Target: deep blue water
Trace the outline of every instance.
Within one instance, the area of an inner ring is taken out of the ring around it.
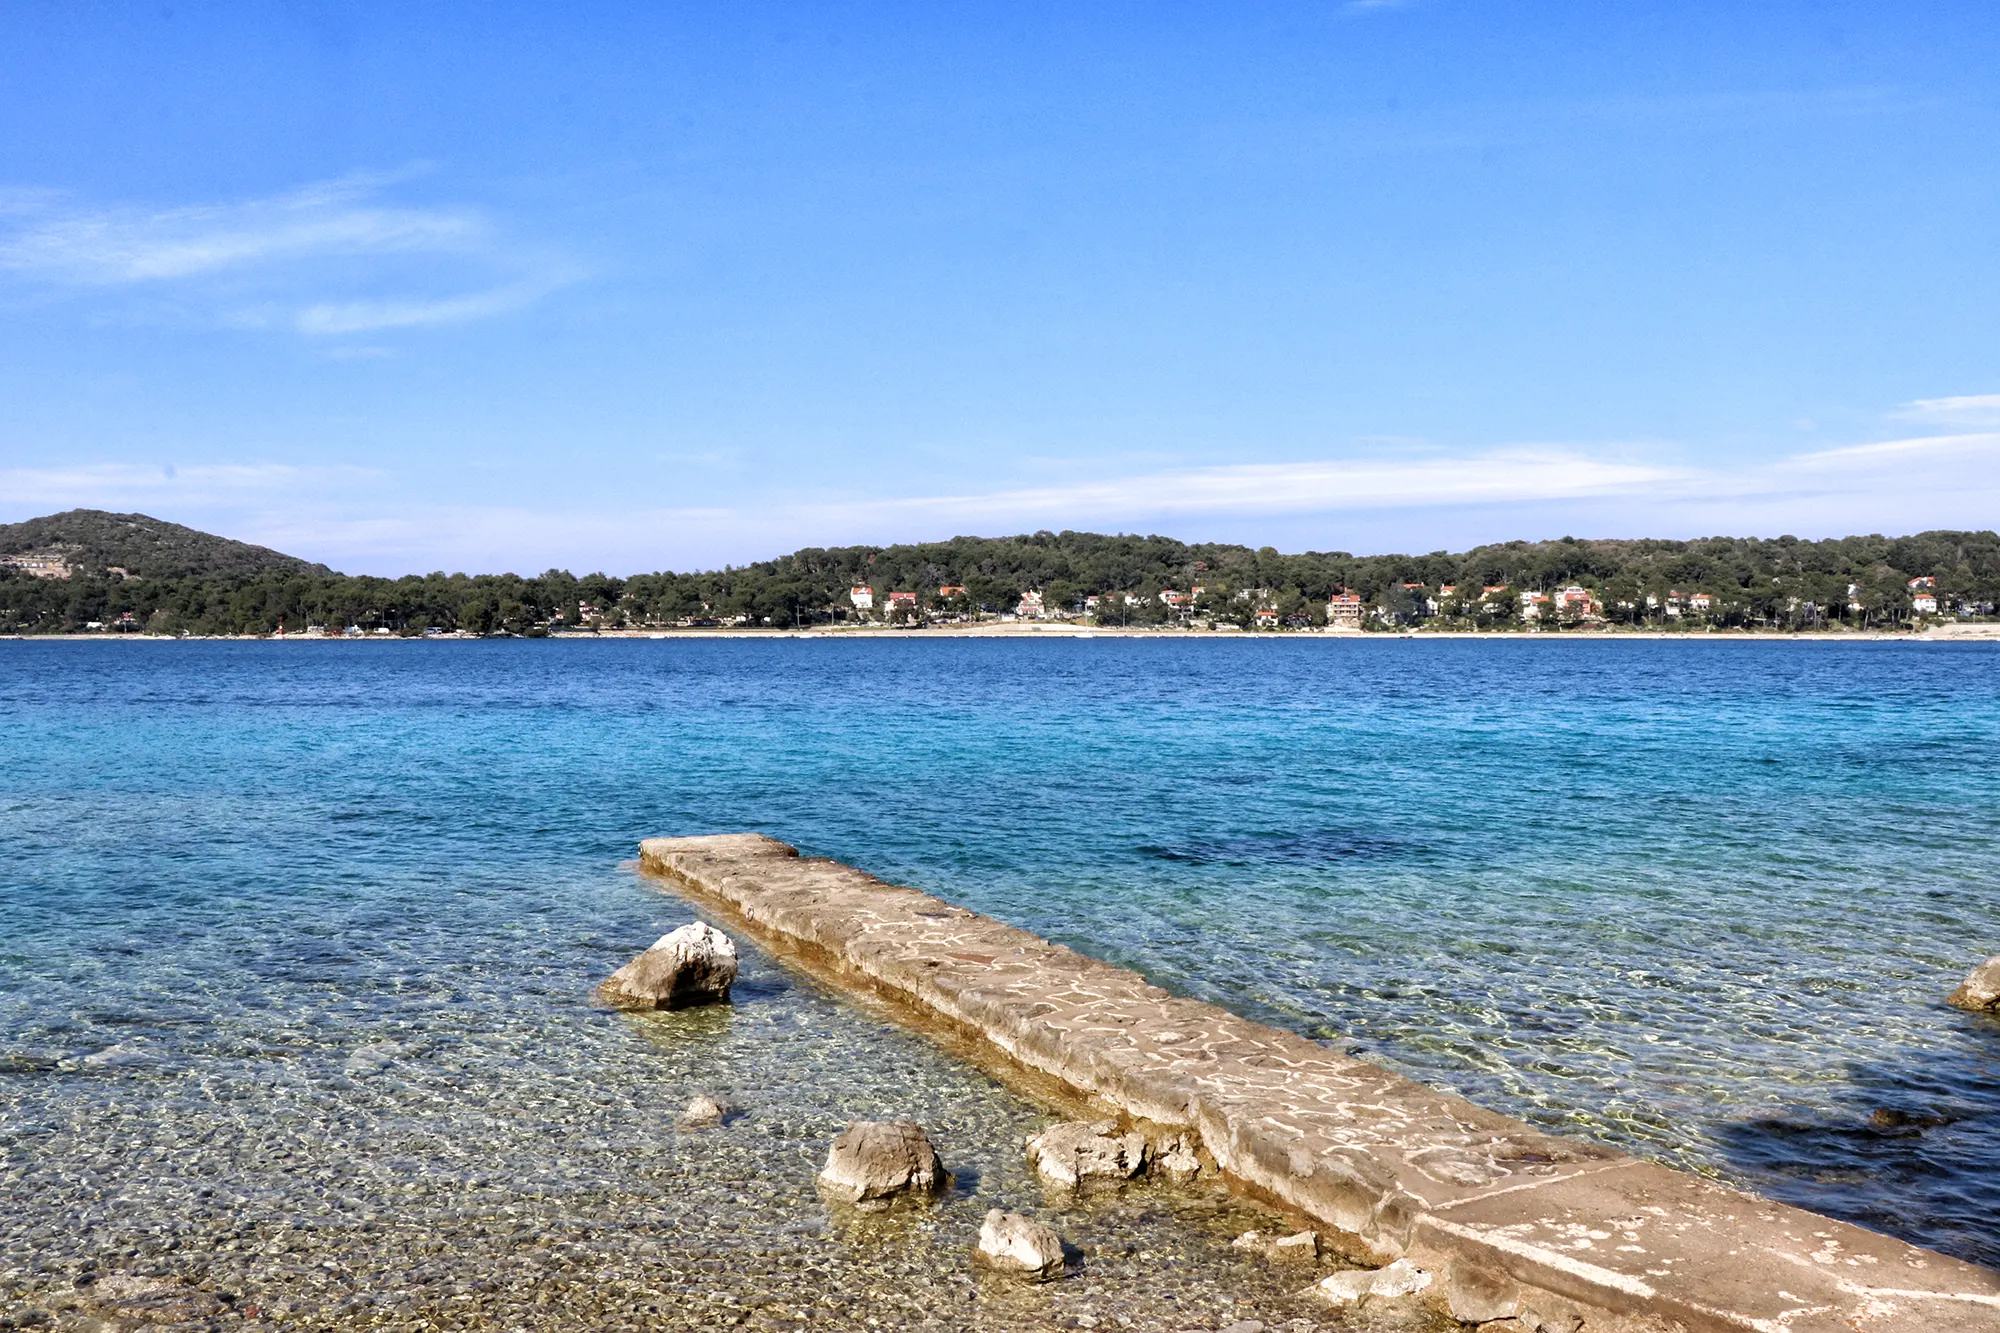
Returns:
[[[1984,1262],[2000,1262],[1991,1183],[2000,1171],[2000,1025],[1941,1005],[1963,971],[2000,947],[2000,648],[1979,644],[1265,640],[414,642],[346,644],[0,643],[0,1047],[17,1072],[99,1054],[99,1069],[196,1039],[215,1014],[299,1016],[328,1031],[457,1005],[461,1024],[554,1003],[541,979],[513,995],[472,988],[443,1001],[421,979],[473,958],[535,978],[640,892],[620,866],[648,834],[754,829],[929,890],[1144,972],[1163,984],[1332,1041],[1558,1131],[1588,1135]],[[30,1133],[31,1101],[0,1073],[0,1131]],[[361,988],[350,981],[370,959],[394,959]]]

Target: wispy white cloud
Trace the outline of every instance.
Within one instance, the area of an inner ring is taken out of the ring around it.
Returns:
[[[311,335],[341,335],[379,330],[461,323],[510,312],[532,304],[561,284],[554,274],[532,282],[518,283],[463,295],[433,299],[369,300],[315,304],[297,312],[294,323],[299,332]]]
[[[394,178],[359,176],[316,185],[275,197],[224,204],[153,210],[130,208],[60,212],[40,218],[0,242],[0,268],[67,284],[99,286],[166,281],[276,261],[318,257],[464,249],[485,238],[486,226],[476,215],[464,210],[398,208],[368,203],[368,198]],[[44,195],[36,212],[54,211],[54,201]]]
[[[476,208],[400,206],[381,197],[410,173],[351,176],[264,198],[169,208],[79,208],[47,192],[20,192],[0,202],[0,275],[82,293],[171,287],[179,309],[205,309],[214,323],[241,328],[281,328],[315,336],[460,323],[501,314],[529,305],[576,277],[574,266],[509,240]]]
[[[1976,432],[1916,437],[1842,447],[1793,455],[1763,469],[1774,477],[1895,472],[1971,464],[1992,455],[2000,442],[2000,432]]]
[[[1897,414],[1902,418],[1965,426],[2000,425],[2000,394],[1983,394],[1921,399],[1903,405]]]
[[[270,463],[190,465],[123,463],[97,463],[68,466],[0,468],[0,504],[112,508],[134,505],[222,506],[275,499],[297,504],[312,494],[361,486],[382,476],[376,470],[345,466],[300,466]]]
[[[865,503],[887,512],[919,511],[968,519],[1017,517],[1211,513],[1275,513],[1499,503],[1526,499],[1573,498],[1661,485],[1683,479],[1681,470],[1553,446],[1528,446],[1454,457],[1376,458],[1237,465],[1154,472],[1067,485],[1005,490],[987,493],[877,499]]]

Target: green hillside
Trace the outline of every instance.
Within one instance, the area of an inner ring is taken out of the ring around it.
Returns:
[[[12,524],[0,525],[0,557],[40,555],[60,560],[78,576],[103,576],[107,570],[122,569],[130,576],[151,580],[197,577],[248,578],[276,573],[332,573],[326,568],[275,551],[140,514],[119,514],[98,510],[78,509]]]

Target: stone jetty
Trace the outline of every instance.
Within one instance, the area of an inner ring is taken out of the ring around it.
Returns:
[[[930,896],[752,834],[650,839],[641,844],[642,866],[769,948],[825,978],[888,1001],[892,1011],[971,1053],[1033,1096],[1059,1092],[1162,1143],[1182,1134],[1232,1182],[1309,1220],[1332,1246],[1365,1263],[1428,1275],[1423,1292],[1469,1323],[1601,1333],[1976,1333],[2000,1333],[2000,1273],[1578,1140],[1559,1138],[1316,1043],[1154,987],[1139,976]]]

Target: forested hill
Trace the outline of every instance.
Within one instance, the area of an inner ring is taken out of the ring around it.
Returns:
[[[1993,532],[1933,531],[1908,537],[1865,536],[1818,541],[1749,538],[1520,541],[1478,547],[1463,553],[1355,556],[1344,552],[1289,553],[1224,544],[1190,544],[1167,538],[1066,532],[882,547],[813,548],[738,569],[701,574],[637,576],[623,586],[646,604],[692,606],[696,597],[719,609],[774,615],[795,604],[810,607],[843,600],[850,585],[925,593],[943,586],[963,585],[973,603],[1007,609],[1027,589],[1041,590],[1049,607],[1072,607],[1086,594],[1156,594],[1163,589],[1256,590],[1263,601],[1322,603],[1336,590],[1352,590],[1373,607],[1405,602],[1403,584],[1545,591],[1578,583],[1617,599],[1697,589],[1767,601],[1775,594],[1826,604],[1845,599],[1848,585],[1905,591],[1909,578],[1935,576],[1940,594],[2000,601],[2000,536]]]
[[[1939,614],[1989,614],[2000,598],[2000,534],[1946,531],[1805,541],[1789,537],[1515,542],[1423,555],[1288,554],[1227,544],[1188,544],[1168,538],[1067,532],[878,547],[812,548],[735,569],[613,577],[553,570],[537,576],[439,574],[392,579],[340,575],[292,557],[139,515],[73,512],[0,528],[0,632],[63,632],[99,626],[172,632],[259,633],[314,624],[412,633],[428,628],[537,634],[573,628],[720,621],[786,627],[852,617],[851,587],[873,587],[878,616],[889,592],[913,592],[927,614],[1011,613],[1023,592],[1040,591],[1049,610],[1073,610],[1092,594],[1113,621],[1140,624],[1187,618],[1160,600],[1162,590],[1203,588],[1206,617],[1249,624],[1256,608],[1273,608],[1281,625],[1323,622],[1329,594],[1350,589],[1366,601],[1370,626],[1408,623],[1437,613],[1429,604],[1445,585],[1496,592],[1438,617],[1468,627],[1520,627],[1518,594],[1582,585],[1610,623],[1663,624],[1669,601],[1690,609],[1675,624],[1780,627],[1905,624],[1923,613],[1909,580],[1932,578]],[[25,552],[73,551],[66,578],[22,567]],[[1707,593],[1696,615],[1687,596]]]
[[[327,568],[282,553],[140,514],[117,514],[99,510],[78,509],[12,524],[0,525],[0,559],[15,557],[36,558],[62,565],[74,575],[102,577],[114,569],[140,579],[180,579],[192,577],[252,578],[268,574],[332,574]]]

